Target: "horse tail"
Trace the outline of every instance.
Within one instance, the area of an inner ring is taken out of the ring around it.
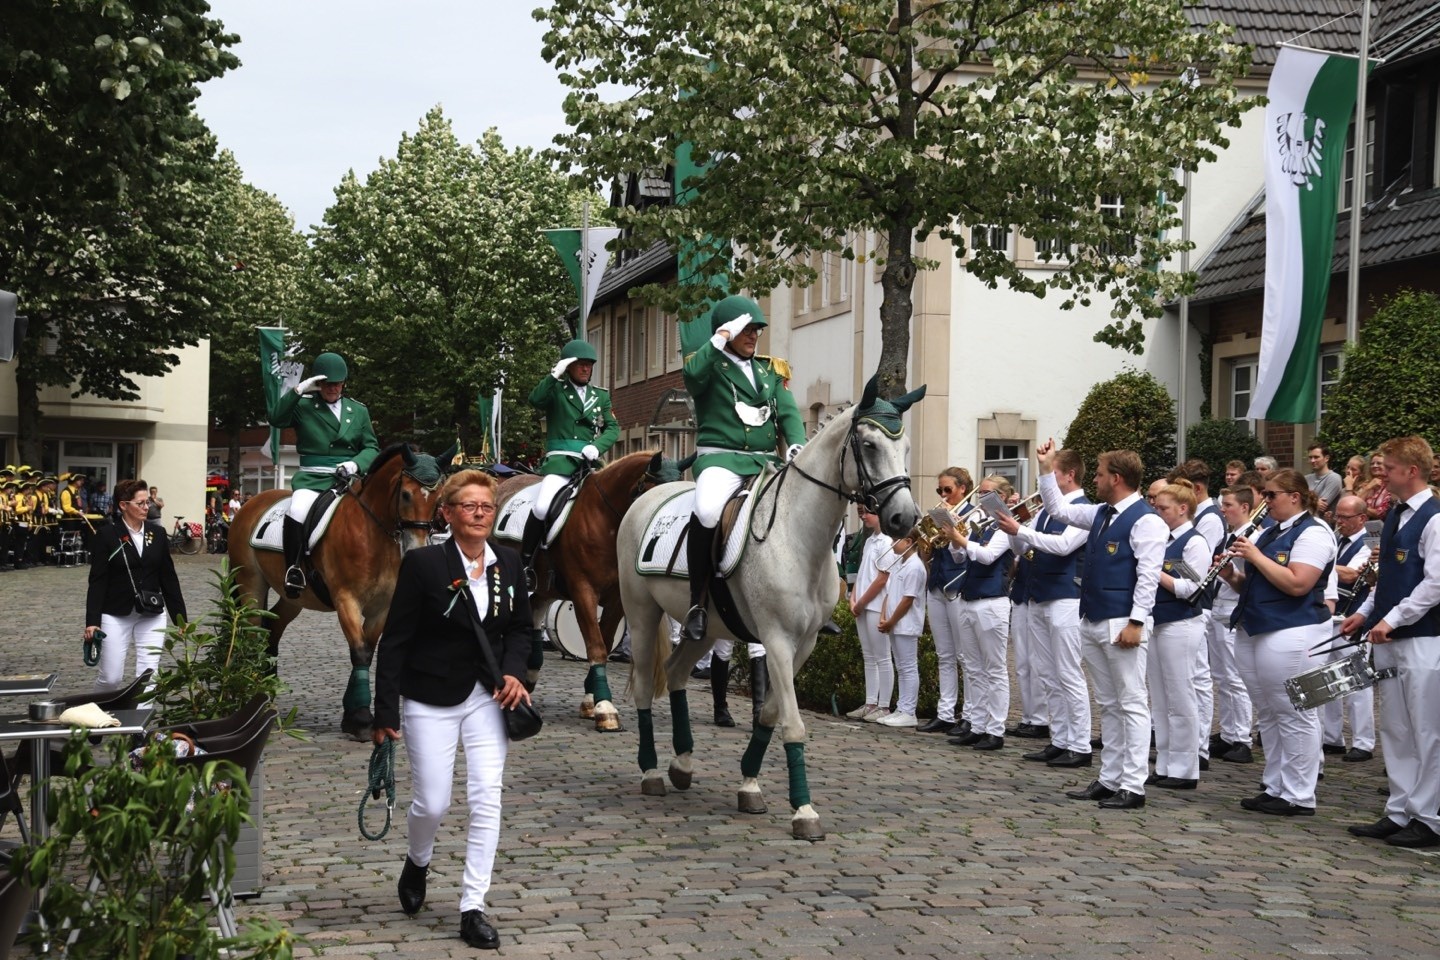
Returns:
[[[662,616],[657,622],[652,647],[654,654],[651,659],[651,674],[653,697],[659,699],[668,695],[667,667],[672,651],[669,631],[665,625],[665,621]],[[632,662],[631,669],[633,674],[636,665]]]

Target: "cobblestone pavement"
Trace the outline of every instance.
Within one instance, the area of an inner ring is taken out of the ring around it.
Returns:
[[[1034,741],[1011,741],[997,754],[958,750],[938,738],[807,714],[811,789],[829,836],[815,844],[790,839],[783,752],[773,747],[762,780],[771,812],[756,817],[735,812],[738,762],[749,732],[745,697],[733,697],[736,730],[709,726],[708,691],[692,684],[697,761],[694,787],[661,799],[640,796],[635,761],[634,712],[614,671],[626,733],[598,734],[575,714],[583,666],[551,659],[536,695],[548,722],[541,736],[513,748],[508,765],[503,829],[489,909],[503,937],[502,955],[519,957],[878,958],[1440,956],[1440,860],[1348,836],[1343,827],[1379,815],[1382,762],[1330,765],[1317,817],[1297,821],[1244,813],[1236,801],[1256,791],[1260,767],[1216,763],[1193,794],[1152,790],[1149,807],[1137,812],[1105,811],[1062,795],[1090,778],[1020,761]],[[338,707],[349,665],[335,618],[307,612],[293,625],[282,650],[281,670],[311,741],[273,739],[267,752],[263,892],[240,906],[241,915],[269,914],[305,935],[328,956],[473,957],[458,936],[458,896],[464,850],[460,805],[441,829],[427,907],[413,920],[400,913],[393,888],[404,853],[406,774],[401,751],[399,816],[388,838],[376,844],[359,839],[355,815],[371,747],[341,738]],[[92,677],[79,658],[85,571],[46,569],[0,575],[0,672],[59,668],[58,690],[82,689]],[[215,557],[178,558],[188,604],[194,612],[210,597]],[[657,731],[669,741],[669,709],[657,703]]]

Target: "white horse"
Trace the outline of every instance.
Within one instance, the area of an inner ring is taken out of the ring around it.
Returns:
[[[767,649],[770,689],[742,762],[738,806],[742,813],[766,812],[758,780],[761,764],[778,719],[787,759],[793,837],[818,841],[825,833],[811,801],[804,767],[805,726],[797,704],[793,678],[815,647],[817,634],[833,613],[841,585],[831,544],[848,502],[860,503],[879,515],[884,532],[901,537],[913,528],[919,511],[910,493],[907,466],[909,443],[900,416],[924,396],[925,386],[892,401],[877,399],[875,378],[870,379],[860,405],[829,422],[788,465],[757,490],[750,543],[728,584],[742,621]],[[665,660],[657,631],[662,611],[682,620],[690,603],[685,579],[639,575],[636,565],[647,524],[662,502],[676,495],[673,483],[644,494],[625,515],[617,539],[621,593],[632,638],[632,686],[637,711],[642,794],[665,796],[665,781],[657,771],[652,712],[654,694],[670,691],[675,756],[668,770],[670,782],[682,791],[691,785],[693,744],[686,693],[686,677],[715,637],[733,636],[711,604],[706,642],[680,644]]]

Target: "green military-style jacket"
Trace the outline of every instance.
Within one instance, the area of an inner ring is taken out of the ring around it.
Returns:
[[[580,461],[578,455],[584,446],[593,444],[603,457],[619,437],[620,427],[612,412],[611,400],[608,390],[591,384],[586,388],[586,397],[583,402],[574,384],[567,375],[558,380],[547,373],[532,391],[528,399],[529,404],[545,415],[547,426],[545,456],[539,474],[570,476],[577,471]]]
[[[339,422],[317,393],[300,396],[292,389],[286,389],[269,414],[270,425],[279,428],[294,427],[297,437],[296,444],[300,457],[300,466],[333,467],[348,461],[354,461],[361,473],[366,472],[380,451],[366,405],[347,396],[341,398],[341,415]],[[331,473],[310,473],[302,469],[292,476],[291,489],[326,490],[333,484]]]
[[[741,369],[722,351],[708,341],[686,359],[683,370],[684,382],[694,401],[697,424],[697,444],[700,454],[693,469],[697,476],[710,466],[722,466],[741,476],[760,474],[766,463],[777,462],[777,429],[787,445],[806,442],[804,426],[793,396],[768,358],[754,357],[750,366],[756,378],[754,387]],[[761,426],[747,426],[734,408],[737,402],[771,409],[771,417]],[[725,452],[705,452],[707,448],[719,448]]]

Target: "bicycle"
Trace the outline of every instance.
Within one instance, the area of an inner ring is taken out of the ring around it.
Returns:
[[[190,555],[198,554],[204,545],[204,538],[198,524],[184,522],[184,516],[175,516],[175,524],[169,539],[169,546],[183,554]]]
[[[228,533],[229,525],[219,518],[207,517],[205,538],[208,553],[215,554],[222,554],[228,551]]]

